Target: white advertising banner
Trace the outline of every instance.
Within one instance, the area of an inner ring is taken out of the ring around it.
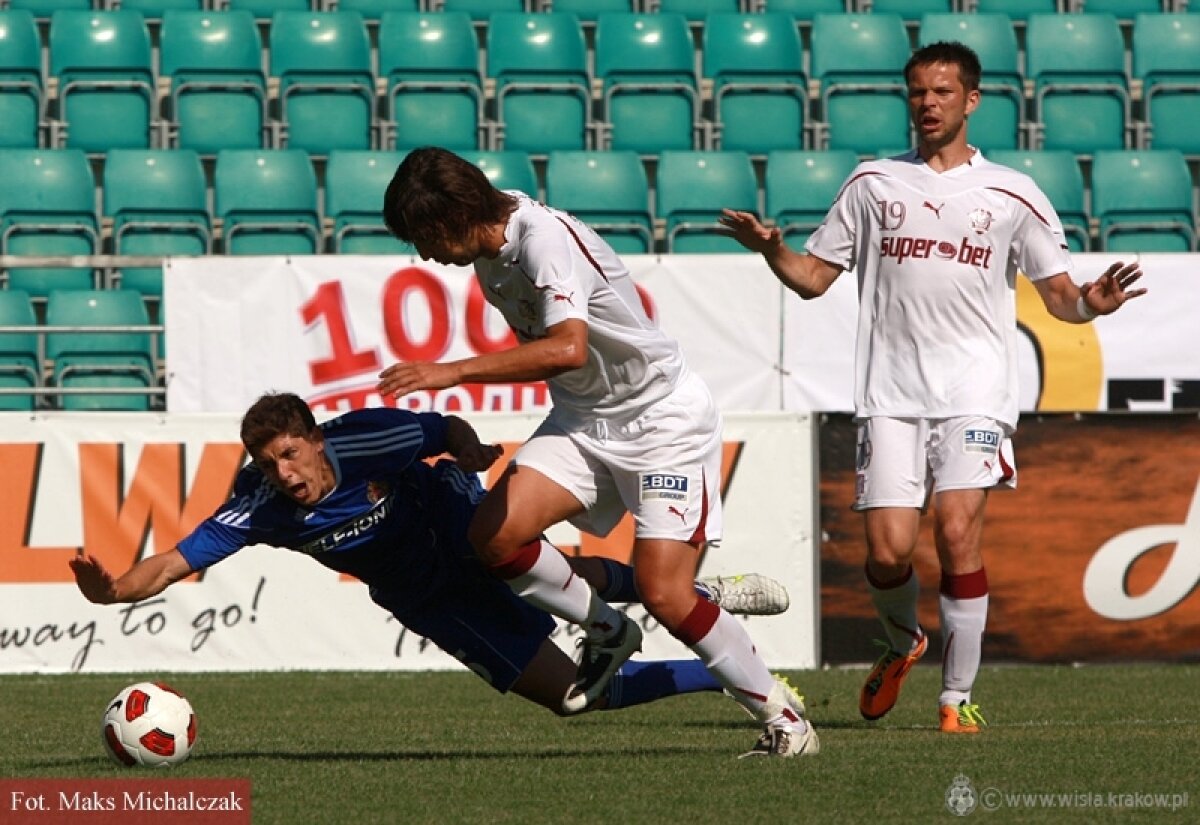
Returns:
[[[486,303],[470,271],[407,258],[338,256],[281,258],[221,257],[170,260],[165,267],[168,384],[168,408],[175,412],[238,412],[266,389],[292,390],[320,407],[341,410],[384,403],[373,391],[378,371],[397,360],[449,360],[512,345],[512,339],[500,316]],[[723,410],[851,411],[857,298],[854,273],[846,272],[823,298],[805,302],[783,289],[759,257],[747,255],[626,256],[651,313],[680,341],[691,366],[707,380]],[[1029,281],[1017,279],[1022,409],[1080,411],[1119,409],[1158,411],[1200,406],[1200,336],[1197,255],[1141,255],[1148,294],[1117,314],[1088,325],[1068,325],[1049,318]],[[548,402],[543,384],[462,387],[410,396],[397,402],[412,408],[472,411],[537,411]],[[1114,259],[1108,254],[1076,255],[1076,280],[1094,280]]]
[[[364,587],[294,552],[254,546],[138,604],[101,606],[88,603],[76,589],[67,562],[82,548],[118,575],[146,554],[168,551],[229,495],[234,476],[244,460],[235,415],[65,413],[29,415],[0,414],[0,500],[7,502],[0,512],[0,672],[113,672],[307,669],[414,670],[458,668],[457,662],[405,630],[369,599]],[[747,627],[770,666],[777,668],[811,668],[818,662],[814,424],[806,415],[740,414],[726,420],[724,468],[725,540],[705,551],[701,575],[761,572],[783,581],[791,595],[791,609],[778,616],[749,618]],[[561,526],[549,535],[564,551],[628,559],[633,527],[628,518],[604,541]],[[470,417],[484,440],[502,442],[510,452],[535,429],[538,415],[489,414]],[[643,658],[680,658],[692,655],[650,619],[639,605],[629,609],[647,630]],[[571,650],[573,641],[562,627],[557,642]]]

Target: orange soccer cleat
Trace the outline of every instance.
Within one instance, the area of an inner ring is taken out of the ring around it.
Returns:
[[[940,707],[940,731],[946,733],[969,734],[978,734],[982,727],[987,725],[978,705],[962,702],[958,706],[944,705]]]
[[[889,648],[877,662],[868,677],[860,693],[860,712],[866,720],[877,720],[890,711],[897,701],[900,689],[910,669],[925,653],[927,646],[927,636],[922,633],[915,649],[909,653],[903,654]]]

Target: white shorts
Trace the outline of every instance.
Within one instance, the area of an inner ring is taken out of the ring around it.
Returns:
[[[1011,441],[1000,422],[980,415],[944,419],[872,417],[859,422],[857,440],[855,510],[889,507],[925,507],[931,493],[959,489],[1015,488],[1017,477]]]
[[[634,516],[636,537],[669,539],[697,543],[720,540],[723,523],[720,494],[722,445],[720,416],[706,385],[695,375],[687,377],[674,392],[637,419],[619,424],[598,418],[583,428],[567,428],[555,422],[553,412],[514,456],[514,463],[537,470],[574,495],[586,510],[569,521],[580,530],[605,537],[628,511]]]

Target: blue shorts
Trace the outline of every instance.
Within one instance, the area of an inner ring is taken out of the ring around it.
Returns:
[[[371,599],[397,617],[406,628],[430,641],[460,661],[501,693],[507,692],[524,671],[555,627],[555,622],[549,614],[530,605],[514,593],[506,583],[489,575],[480,568],[479,575],[467,574],[459,587],[444,587],[438,595],[419,610],[411,612],[408,600],[371,587]]]

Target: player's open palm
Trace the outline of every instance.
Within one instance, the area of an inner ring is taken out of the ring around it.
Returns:
[[[1094,283],[1080,285],[1080,289],[1084,299],[1089,308],[1098,315],[1110,314],[1115,311],[1127,301],[1147,293],[1145,288],[1130,288],[1139,280],[1143,274],[1138,263],[1125,264],[1119,261],[1110,266]]]
[[[68,561],[75,577],[78,588],[89,601],[100,604],[112,603],[114,590],[114,577],[94,555],[78,555]]]
[[[761,223],[753,213],[727,209],[723,209],[719,221],[729,232],[732,237],[749,250],[759,253],[765,253],[778,246],[782,241],[782,234],[777,227],[768,228]]]

